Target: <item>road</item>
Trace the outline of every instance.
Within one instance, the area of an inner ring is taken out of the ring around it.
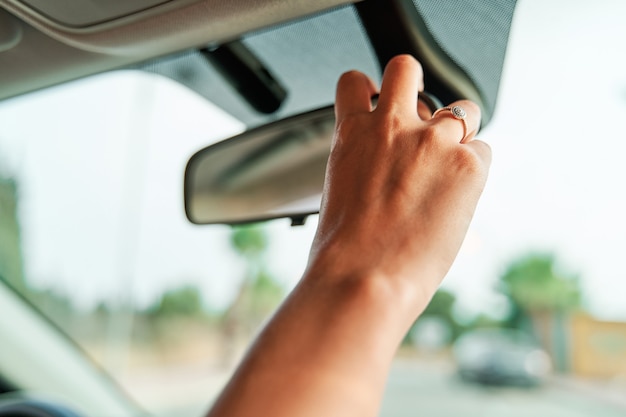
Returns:
[[[626,401],[610,401],[592,390],[577,389],[573,384],[556,381],[535,389],[486,387],[461,382],[455,375],[454,367],[449,361],[414,357],[396,359],[390,374],[380,417],[596,417],[626,417]],[[198,417],[203,415],[209,407],[212,396],[217,394],[228,378],[228,372],[211,372],[207,369],[197,368],[175,368],[168,371],[159,370],[146,374],[143,378],[132,380],[134,396],[144,404],[152,406],[153,415],[161,417]],[[620,390],[617,396],[626,398],[626,391],[622,397]],[[563,377],[560,381],[570,381]]]
[[[548,384],[544,387],[531,389],[515,388],[482,387],[477,385],[465,383],[456,378],[453,367],[441,361],[434,361],[398,359],[392,368],[380,417],[413,417],[417,416],[438,417],[576,417],[600,416],[605,417],[626,417],[626,408],[612,404],[557,384]]]

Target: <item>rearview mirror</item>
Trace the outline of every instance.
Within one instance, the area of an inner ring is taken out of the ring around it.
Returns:
[[[326,167],[334,129],[334,107],[330,106],[321,109],[284,119],[246,132],[203,149],[193,155],[188,163],[185,174],[185,210],[189,221],[198,224],[213,224],[217,223],[234,224],[289,216],[294,222],[301,222],[309,215],[319,212]]]

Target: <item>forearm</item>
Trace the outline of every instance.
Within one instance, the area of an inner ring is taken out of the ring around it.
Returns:
[[[371,97],[376,91],[371,81],[359,72],[344,73],[338,84],[336,106],[337,126],[328,165],[317,233],[312,248],[309,267],[303,279],[264,330],[210,413],[211,417],[242,417],[262,415],[277,417],[324,416],[374,416],[378,413],[386,379],[395,350],[411,324],[425,307],[451,265],[464,237],[487,177],[491,154],[487,145],[472,138],[480,123],[480,108],[471,102],[461,101],[455,104],[467,110],[467,121],[460,122],[444,115],[434,118],[417,102],[418,90],[422,88],[421,67],[412,57],[398,56],[387,65],[376,109],[372,108]],[[462,127],[464,133],[460,140],[455,131]]]
[[[405,295],[397,294],[399,288],[390,285],[390,281],[382,277],[363,277],[329,276],[318,269],[308,271],[303,279],[257,339],[232,380],[209,415],[214,416],[255,416],[259,415],[284,416],[375,416],[378,411],[390,364],[396,349],[412,320],[416,308]]]

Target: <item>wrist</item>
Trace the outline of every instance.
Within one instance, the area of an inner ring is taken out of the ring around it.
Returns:
[[[403,331],[400,337],[404,337],[404,333],[428,304],[436,288],[432,289],[422,283],[432,281],[423,276],[404,276],[394,271],[386,271],[381,268],[372,267],[368,260],[361,257],[347,257],[344,252],[331,250],[317,251],[311,258],[301,283],[309,288],[313,287],[332,295],[339,304],[352,305],[363,311],[376,311],[381,317],[398,324]],[[421,268],[422,273],[427,274],[427,268]]]

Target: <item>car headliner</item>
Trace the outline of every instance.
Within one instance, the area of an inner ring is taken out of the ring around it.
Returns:
[[[443,2],[435,5],[423,0],[367,0],[356,7],[340,7],[350,2],[338,0],[308,1],[242,1],[220,2],[213,0],[193,1],[135,0],[124,3],[95,0],[88,2],[69,0],[52,3],[39,0],[0,0],[0,87],[0,100],[88,75],[118,68],[142,69],[168,76],[189,87],[251,127],[330,103],[333,99],[335,81],[341,72],[351,69],[363,70],[375,79],[380,79],[380,68],[392,54],[420,49],[419,59],[432,68],[426,68],[427,79],[430,71],[451,89],[446,101],[463,97],[475,100],[483,108],[483,124],[489,120],[494,109],[515,0],[465,4],[461,7]],[[266,115],[253,111],[243,99],[225,84],[224,80],[202,56],[199,49],[239,39],[287,86],[287,100],[277,113]],[[377,12],[394,8],[396,15],[379,16]],[[365,14],[369,6],[369,23]],[[428,84],[434,86],[432,76]]]
[[[233,38],[243,33],[330,8],[348,2],[344,0],[324,0],[312,2],[305,0],[275,1],[269,0],[239,0],[226,2],[217,0],[189,0],[169,1],[156,6],[82,27],[71,25],[76,19],[68,19],[70,23],[58,21],[65,12],[86,2],[78,0],[51,2],[46,6],[48,13],[55,16],[56,20],[19,0],[0,0],[0,99],[6,98],[81,77],[213,42]],[[90,0],[90,4],[106,16],[115,15],[116,3],[105,0]],[[140,4],[138,0],[126,2]]]

